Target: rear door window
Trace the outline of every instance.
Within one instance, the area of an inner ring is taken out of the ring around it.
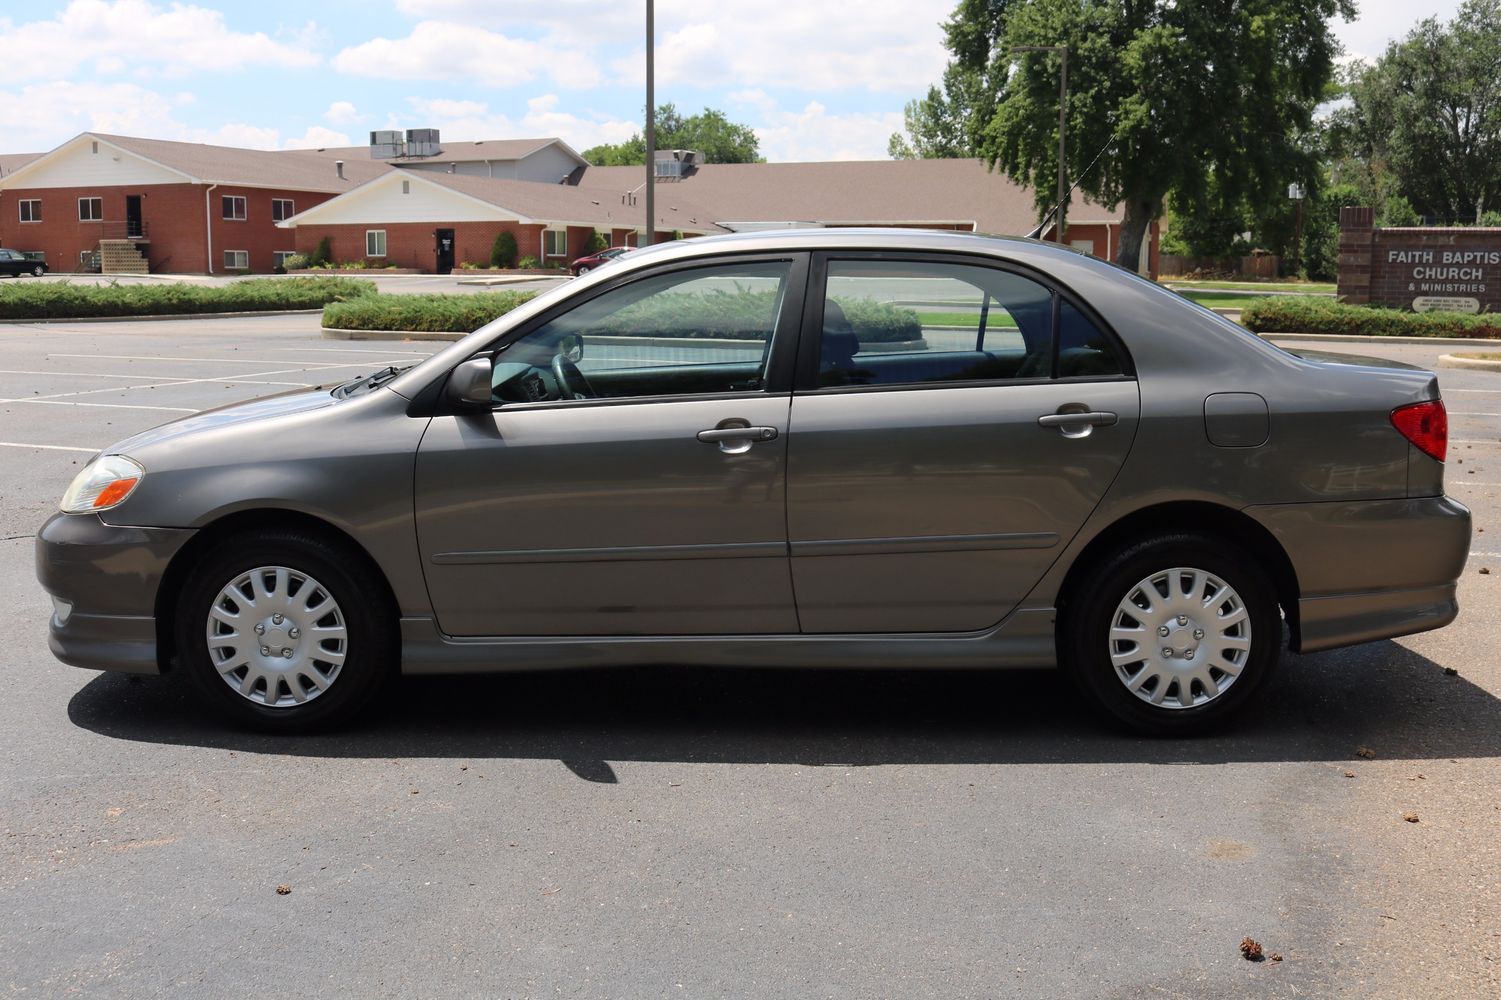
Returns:
[[[1059,298],[1055,311],[1055,291],[1037,280],[1009,271],[979,265],[928,261],[830,260],[827,267],[815,384],[818,388],[1045,379],[1120,375],[1124,369],[1110,340],[1073,304]]]

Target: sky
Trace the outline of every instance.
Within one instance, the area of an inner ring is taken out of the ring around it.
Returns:
[[[85,130],[260,148],[288,148],[364,144],[371,129],[437,127],[445,140],[559,136],[576,149],[627,139],[640,128],[644,106],[644,0],[66,0],[12,0],[0,7],[0,153],[42,152]],[[957,0],[656,0],[656,96],[687,114],[712,106],[756,130],[762,154],[772,161],[885,158],[888,136],[902,126],[902,108],[940,78],[947,58],[940,26]],[[1349,57],[1375,57],[1423,17],[1451,18],[1459,0],[1357,0],[1361,17],[1335,26]]]

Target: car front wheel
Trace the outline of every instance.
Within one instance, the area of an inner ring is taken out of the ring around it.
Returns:
[[[370,704],[396,669],[400,642],[381,582],[364,560],[318,536],[296,531],[263,531],[231,538],[210,548],[186,580],[179,603],[177,629],[182,665],[202,700],[241,724],[277,731],[304,731],[347,722]]]
[[[1274,669],[1281,647],[1281,621],[1274,589],[1263,570],[1243,552],[1211,536],[1185,533],[1157,537],[1123,548],[1084,575],[1060,619],[1060,644],[1064,665],[1077,685],[1107,716],[1137,732],[1155,735],[1190,735],[1210,730],[1244,708]]]

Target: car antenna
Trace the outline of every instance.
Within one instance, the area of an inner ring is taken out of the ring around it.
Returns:
[[[1067,194],[1067,200],[1071,202],[1073,194],[1079,184],[1090,172],[1103,154],[1113,141],[1113,136],[1098,151],[1085,169],[1074,181],[1069,188]],[[1061,202],[1050,207],[1048,212],[1037,226],[1026,234],[1026,239],[1039,239],[1061,206]]]

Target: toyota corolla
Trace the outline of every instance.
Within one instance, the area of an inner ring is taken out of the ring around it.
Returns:
[[[243,723],[296,731],[352,718],[396,675],[642,664],[931,668],[1064,667],[1084,701],[1138,732],[1189,733],[1220,725],[1266,688],[1284,644],[1306,653],[1436,628],[1451,622],[1470,536],[1470,512],[1443,494],[1447,423],[1435,375],[1396,363],[1286,352],[1141,277],[1053,244],[967,235],[854,229],[731,235],[644,250],[538,297],[418,365],[197,414],[118,442],[87,464],[37,538],[38,577],[54,601],[50,646],[62,661],[95,669],[185,673],[208,705]]]

